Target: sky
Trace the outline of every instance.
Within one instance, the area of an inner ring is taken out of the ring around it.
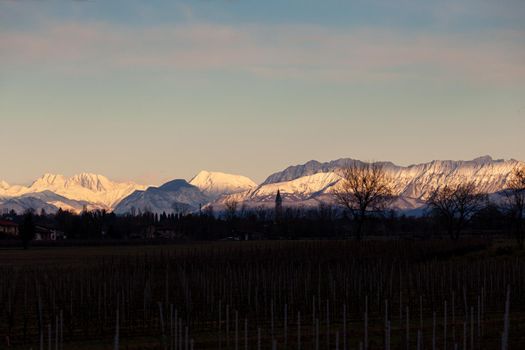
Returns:
[[[273,172],[313,159],[325,161],[346,157],[372,161],[389,160],[403,166],[438,159],[469,159],[488,154],[496,158],[525,160],[525,2],[521,0],[454,0],[432,1],[398,0],[142,0],[0,0],[0,179],[13,184],[27,183],[44,173],[74,174],[81,172],[101,173],[115,180],[132,180],[146,184],[157,184],[176,178],[189,179],[202,169],[247,175],[259,183]]]

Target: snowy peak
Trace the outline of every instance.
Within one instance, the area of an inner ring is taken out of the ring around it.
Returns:
[[[220,172],[200,171],[189,183],[198,188],[207,195],[213,197],[218,197],[222,195],[238,193],[249,190],[256,187],[256,183],[247,177],[239,175],[229,174]]]
[[[79,186],[90,190],[96,192],[101,192],[110,190],[114,185],[109,179],[104,176],[90,173],[80,173],[82,174],[75,175],[68,179],[67,184],[66,182],[66,187],[73,186]]]
[[[64,176],[55,174],[46,173],[36,180],[33,183],[30,187],[31,188],[45,188],[57,186],[62,186],[64,185],[66,180]]]
[[[33,190],[46,189],[74,188],[79,187],[95,192],[102,192],[110,190],[114,187],[115,183],[114,183],[104,176],[90,173],[81,173],[68,178],[64,177],[63,175],[59,175],[46,173],[35,181],[29,188]]]

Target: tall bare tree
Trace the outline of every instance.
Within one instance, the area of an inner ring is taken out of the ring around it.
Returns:
[[[228,221],[233,221],[236,216],[238,205],[238,201],[232,198],[230,198],[225,201],[224,206],[225,204],[225,211],[226,217]]]
[[[391,180],[387,175],[383,165],[379,163],[368,163],[354,162],[348,167],[341,169],[340,174],[342,179],[332,192],[337,203],[348,210],[356,224],[356,237],[358,240],[362,238],[363,225],[370,212],[384,210],[389,203],[395,199],[393,184]]]
[[[507,190],[504,192],[506,197],[506,205],[508,213],[514,224],[514,233],[518,244],[522,248],[524,241],[522,224],[525,211],[525,166],[517,166],[514,170],[507,184]]]
[[[428,206],[444,221],[449,235],[453,239],[458,239],[461,232],[475,214],[483,208],[487,203],[487,195],[478,191],[477,187],[473,181],[468,182],[463,182],[453,185],[446,184],[446,185],[435,189],[431,194],[427,202]]]
[[[236,233],[236,217],[238,205],[238,201],[232,198],[230,198],[225,201],[225,211],[226,217],[231,233],[234,234]]]

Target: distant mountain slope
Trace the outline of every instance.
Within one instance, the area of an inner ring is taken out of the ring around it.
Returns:
[[[28,209],[32,209],[39,213],[43,209],[48,213],[54,213],[60,208],[64,210],[69,210],[75,212],[80,212],[85,208],[89,210],[104,209],[86,201],[80,201],[72,200],[49,191],[44,191],[42,192],[25,194],[19,197],[0,199],[0,212],[3,212],[13,210],[20,213],[25,211]]]
[[[33,209],[36,213],[40,213],[43,210],[48,213],[55,213],[58,209],[55,205],[49,204],[42,200],[38,198],[27,196],[23,196],[21,197],[11,198],[0,201],[0,213],[8,212],[12,210],[18,213],[23,213],[29,209]]]
[[[390,171],[389,175],[392,177],[399,193],[405,197],[423,199],[427,199],[430,192],[437,187],[447,184],[452,184],[463,183],[467,181],[473,181],[479,190],[486,193],[495,193],[503,190],[515,167],[525,163],[514,160],[493,160],[490,156],[485,156],[469,161],[433,161],[429,163],[419,164],[401,168],[397,171]]]
[[[271,175],[260,185],[266,185],[272,183],[278,183],[290,181],[298,178],[323,172],[332,172],[337,169],[347,166],[357,161],[349,158],[345,158],[327,162],[321,163],[315,160],[308,161],[307,163],[299,165],[289,166],[284,170]]]
[[[201,171],[192,179],[191,179],[189,183],[199,188],[203,193],[212,198],[216,198],[222,195],[238,193],[249,190],[256,187],[256,183],[247,177],[240,175],[236,175],[217,172]]]
[[[26,194],[19,198],[33,198],[41,200],[48,204],[55,206],[57,209],[60,208],[64,210],[69,210],[75,212],[80,212],[85,208],[89,210],[100,209],[105,209],[100,206],[91,203],[86,201],[73,200],[59,195],[48,190],[42,192]]]
[[[136,191],[124,199],[115,207],[114,212],[117,214],[126,214],[140,211],[143,212],[147,211],[159,214],[163,212],[169,213],[178,212],[185,212],[197,209],[199,205],[203,205],[209,202],[209,198],[201,192],[199,188],[188,183],[184,180],[173,180],[159,187],[150,187],[143,191]]]
[[[414,209],[422,206],[432,190],[445,184],[454,184],[469,181],[474,181],[480,190],[487,193],[495,193],[503,190],[513,169],[518,165],[524,163],[514,160],[493,160],[489,155],[469,161],[436,161],[404,167],[395,165],[389,162],[382,162],[386,172],[392,180],[394,188],[400,197],[395,206],[401,209]],[[321,202],[327,202],[334,201],[330,193],[340,180],[338,170],[353,163],[361,161],[350,159],[339,159],[339,160],[323,163],[311,161],[304,164],[290,167],[280,172],[271,175],[257,188],[239,194],[223,197],[215,203],[219,206],[229,199],[233,199],[251,206],[267,203],[271,204],[278,188],[288,205],[316,205]]]

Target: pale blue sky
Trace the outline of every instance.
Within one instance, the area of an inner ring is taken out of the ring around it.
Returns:
[[[525,159],[525,1],[453,0],[438,1],[390,0],[257,1],[227,0],[162,1],[112,0],[60,1],[0,0],[0,156],[4,165],[0,170],[0,178],[12,183],[24,183],[46,172],[70,174],[86,171],[101,173],[118,180],[128,179],[155,184],[174,178],[189,178],[201,169],[240,173],[261,181],[270,173],[311,159],[326,160],[349,157],[371,160],[390,160],[403,165],[437,159],[468,159],[487,154],[500,158]]]

